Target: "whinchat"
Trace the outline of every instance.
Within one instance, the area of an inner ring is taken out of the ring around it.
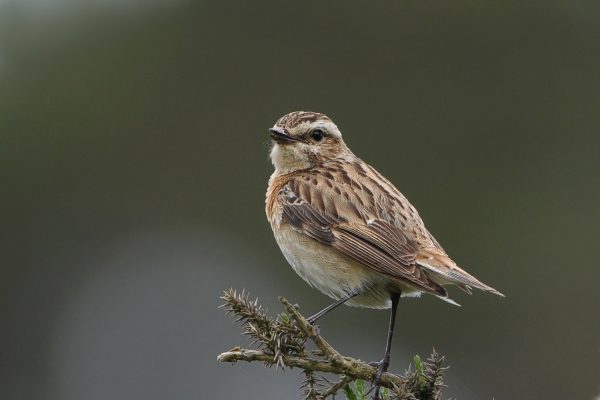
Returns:
[[[279,119],[269,131],[273,142],[270,157],[275,169],[270,178],[266,198],[266,213],[276,240],[284,256],[295,272],[311,285],[337,301],[309,319],[311,323],[340,304],[373,308],[392,308],[385,355],[378,365],[378,372],[374,381],[376,386],[382,373],[387,370],[396,310],[399,298],[429,293],[454,305],[443,285],[453,284],[468,293],[475,288],[503,296],[500,292],[480,281],[459,267],[446,253],[438,242],[426,228],[417,211],[395,186],[372,167],[356,156],[344,143],[341,132],[330,118],[320,112],[291,112]]]

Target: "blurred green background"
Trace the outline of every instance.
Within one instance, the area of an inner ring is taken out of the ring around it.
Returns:
[[[300,2],[0,0],[0,168],[2,224],[0,248],[0,399],[295,399],[300,372],[284,373],[257,365],[218,365],[216,354],[247,341],[217,307],[222,289],[244,288],[278,313],[277,295],[285,295],[310,315],[330,302],[295,275],[277,249],[262,208],[266,183],[272,169],[268,159],[267,129],[282,115],[293,110],[323,111],[334,119],[352,150],[391,179],[419,210],[429,228],[453,258],[473,274],[508,295],[505,300],[480,292],[467,296],[454,289],[451,296],[464,306],[456,309],[430,296],[401,301],[391,367],[402,371],[416,353],[428,354],[434,346],[449,362],[446,396],[461,399],[594,399],[600,391],[600,271],[596,257],[599,236],[600,169],[600,3],[581,1],[484,2],[462,1],[350,1]],[[321,332],[343,352],[369,361],[382,357],[388,312],[344,307],[320,321]]]

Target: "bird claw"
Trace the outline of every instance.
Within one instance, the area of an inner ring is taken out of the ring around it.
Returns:
[[[373,395],[373,400],[379,400],[379,396],[381,385],[380,379],[384,372],[386,372],[389,365],[389,361],[384,359],[377,362],[369,362],[368,365],[378,368],[373,379],[371,387],[365,395],[369,395],[373,391],[375,391]]]
[[[313,325],[311,324],[313,328],[314,329],[317,336],[320,336],[320,329],[319,325]]]
[[[316,320],[311,317],[310,317],[306,319],[308,320],[307,321],[312,327],[315,331],[317,336],[320,336],[320,326],[315,324]]]

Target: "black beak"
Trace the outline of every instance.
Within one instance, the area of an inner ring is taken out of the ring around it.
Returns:
[[[290,136],[281,128],[271,128],[270,130],[269,128],[270,135],[273,140],[280,144],[288,144],[292,142],[298,141],[302,141],[300,140]]]

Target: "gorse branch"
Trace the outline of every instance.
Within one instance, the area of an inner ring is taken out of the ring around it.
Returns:
[[[236,322],[240,323],[244,329],[244,333],[252,339],[252,345],[256,344],[259,349],[264,351],[264,353],[272,356],[273,362],[265,361],[266,364],[276,364],[283,368],[285,367],[284,356],[290,356],[303,355],[306,338],[296,327],[291,321],[287,315],[281,314],[274,320],[268,317],[262,306],[258,303],[258,299],[250,300],[249,295],[243,291],[239,295],[235,290],[231,289],[224,292],[222,299],[226,301],[222,306],[228,314],[236,316]]]
[[[342,355],[326,341],[298,310],[298,306],[293,305],[284,298],[279,298],[286,312],[274,318],[269,317],[257,299],[251,300],[247,292],[238,293],[232,289],[228,289],[222,297],[225,302],[222,306],[228,314],[233,315],[257,349],[243,349],[236,347],[219,355],[217,359],[221,362],[259,361],[268,366],[276,365],[281,368],[301,368],[305,377],[300,388],[305,400],[325,400],[343,391],[347,399],[366,400],[365,382],[372,382],[376,373],[376,368],[360,360]],[[414,369],[409,367],[403,376],[386,372],[381,377],[381,398],[389,400],[440,400],[443,386],[444,359],[434,351],[426,361],[422,361],[417,355],[414,359]],[[324,373],[336,375],[338,380],[333,382],[317,373]],[[305,346],[309,339],[318,350],[308,351]]]

